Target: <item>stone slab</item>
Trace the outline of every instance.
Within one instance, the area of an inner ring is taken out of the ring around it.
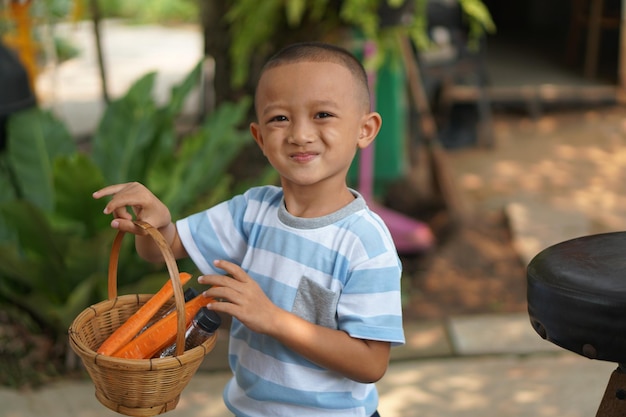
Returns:
[[[483,315],[476,315],[450,318],[448,327],[454,351],[458,355],[516,354],[526,354],[542,352],[557,352],[563,350],[555,345],[542,339],[533,329],[526,313],[517,314]]]
[[[588,217],[577,209],[558,208],[544,201],[525,199],[527,200],[513,202],[506,205],[505,210],[510,226],[514,245],[522,261],[527,266],[534,256],[544,249],[559,242],[586,235],[590,233],[590,222]]]

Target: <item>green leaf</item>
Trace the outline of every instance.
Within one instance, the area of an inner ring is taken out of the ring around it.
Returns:
[[[65,303],[51,310],[52,315],[56,318],[62,328],[67,329],[71,324],[76,316],[77,316],[89,305],[93,303],[93,296],[96,289],[98,280],[105,278],[96,274],[94,274],[80,281],[77,286],[70,292]]]
[[[165,107],[159,110],[158,119],[159,123],[156,141],[150,151],[150,157],[145,159],[147,160],[145,177],[135,179],[148,184],[150,176],[155,177],[152,171],[161,171],[168,175],[170,175],[160,168],[171,166],[177,142],[175,127],[175,120],[181,111],[186,98],[191,91],[198,85],[201,78],[203,63],[202,59],[184,79],[181,83],[173,87],[170,100]],[[162,192],[158,186],[168,181],[159,181],[149,185],[156,187],[151,191],[158,195]]]
[[[85,155],[77,153],[69,157],[58,158],[54,166],[54,183],[57,197],[55,213],[64,218],[82,224],[85,228],[87,237],[95,235],[97,231],[106,227],[110,221],[109,217],[102,214],[104,203],[93,198],[92,193],[105,185],[103,175],[97,166]]]
[[[170,279],[167,270],[155,273],[147,274],[138,280],[131,284],[125,285],[120,288],[119,294],[154,294]]]
[[[13,114],[9,119],[7,157],[11,171],[15,176],[15,181],[19,188],[18,192],[20,196],[48,212],[52,211],[55,199],[52,172],[52,166],[54,159],[58,156],[74,153],[76,148],[72,138],[65,126],[49,113],[36,108]]]
[[[473,24],[478,26],[487,33],[495,33],[496,29],[496,26],[488,9],[484,3],[480,0],[459,0],[461,6],[471,25]]]
[[[158,112],[152,94],[156,73],[152,72],[136,81],[126,95],[108,106],[95,134],[93,141],[93,159],[102,172],[107,183],[120,183],[142,179],[145,175],[145,168],[149,149],[155,138],[158,125]]]
[[[66,279],[74,285],[80,282],[86,277],[91,275],[96,272],[105,277],[103,280],[106,285],[106,276],[111,249],[111,245],[117,232],[109,227],[107,227],[94,236],[88,239],[83,238],[79,236],[73,236],[66,246],[65,269]],[[133,255],[137,256],[133,246],[132,238],[128,238],[128,250],[132,246]],[[100,215],[108,221],[108,216]],[[122,255],[119,262],[123,264]]]
[[[0,203],[7,201],[13,200],[16,196],[15,189],[14,185],[12,181],[12,173],[9,168],[9,163],[7,159],[6,153],[0,153]]]
[[[106,285],[106,275],[112,231],[98,234],[95,238],[85,239],[78,236],[63,239],[56,234],[48,235],[45,231],[37,234],[42,241],[59,242],[68,240],[68,244],[63,245],[63,258],[60,268],[53,266],[57,261],[51,256],[39,256],[37,251],[32,251],[27,243],[19,249],[17,245],[0,245],[0,302],[6,300],[17,305],[56,332],[64,332],[71,318],[76,316],[80,311],[89,305],[106,298],[106,287],[100,292],[100,280]],[[25,233],[23,225],[20,229],[20,236]]]
[[[15,189],[11,181],[11,173],[8,169],[5,154],[3,152],[0,156],[0,204],[16,199]],[[0,243],[13,240],[13,234],[9,231],[8,226],[2,216],[0,216]]]
[[[302,20],[303,15],[306,9],[306,0],[287,0],[285,3],[287,21],[290,26],[295,26],[299,24]]]
[[[28,202],[21,200],[17,200],[0,205],[0,215],[17,237],[18,250],[12,252],[19,255],[19,259],[29,261],[29,268],[21,272],[20,277],[29,281],[31,285],[53,296],[62,293],[69,285],[66,280],[56,280],[49,277],[62,277],[64,273],[64,247],[63,243],[50,227],[42,211]],[[32,273],[32,276],[27,276],[26,272]]]
[[[0,205],[0,214],[17,233],[21,248],[26,251],[35,254],[40,257],[44,257],[50,260],[50,264],[55,266],[56,270],[50,271],[51,274],[59,271],[62,257],[62,250],[59,244],[54,238],[54,234],[42,212],[35,206],[25,201],[20,200],[17,200]]]
[[[274,25],[269,23],[274,21],[281,12],[283,0],[236,0],[225,17],[230,24],[230,31],[232,35],[232,41],[229,51],[233,64],[233,70],[232,81],[235,86],[243,86],[249,73],[250,58],[258,47],[271,38],[274,31]],[[266,24],[259,24],[259,22],[269,22]]]
[[[167,112],[170,117],[174,117],[180,113],[187,97],[192,90],[198,86],[202,77],[202,72],[204,61],[200,60],[184,79],[178,84],[173,87],[171,91],[171,95],[166,107]]]
[[[198,195],[196,199],[182,211],[178,217],[181,217],[204,210],[230,198],[233,194],[233,190],[234,178],[230,175],[225,174],[218,179],[205,194]]]
[[[161,196],[162,201],[168,206],[174,217],[179,213],[199,195],[204,194],[212,188],[225,173],[230,163],[244,144],[250,140],[248,131],[238,131],[238,126],[244,120],[251,101],[248,97],[236,104],[224,103],[212,114],[208,117],[201,129],[193,136],[185,139],[177,156],[175,165],[167,167],[169,174],[167,187],[159,187],[167,192]]]
[[[325,13],[328,9],[328,0],[320,0],[316,1],[311,3],[313,4],[310,4],[310,13],[312,20],[317,21],[319,21],[323,17]]]
[[[376,39],[377,32],[379,28],[379,17],[378,13],[379,1],[375,0],[347,0],[342,3],[340,12],[340,16],[344,21],[346,23],[353,25],[361,30],[367,39]]]
[[[18,249],[16,245],[5,245],[0,245],[0,278],[0,296],[10,299],[14,294],[15,288],[23,289],[24,288],[31,288],[37,285],[37,281],[32,278],[36,276],[37,269],[34,264],[19,254]]]

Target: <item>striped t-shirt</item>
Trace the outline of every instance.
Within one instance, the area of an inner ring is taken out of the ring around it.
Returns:
[[[285,210],[282,188],[272,186],[251,188],[244,194],[177,222],[178,232],[188,253],[203,274],[215,273],[212,260],[223,259],[238,264],[259,284],[271,301],[280,307],[316,324],[344,331],[356,338],[391,342],[395,345],[404,343],[401,309],[400,288],[401,265],[389,232],[381,219],[367,207],[364,199],[354,191],[355,200],[337,212],[320,218],[296,218]],[[229,362],[235,376],[224,389],[224,400],[229,409],[237,416],[371,416],[378,405],[378,395],[374,384],[359,383],[314,364],[270,337],[255,333],[233,318],[230,334]]]

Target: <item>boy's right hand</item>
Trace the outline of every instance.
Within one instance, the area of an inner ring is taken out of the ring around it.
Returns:
[[[168,208],[150,191],[142,184],[135,182],[111,185],[101,189],[93,193],[93,198],[98,199],[108,195],[113,197],[107,204],[104,209],[104,214],[112,214],[114,218],[111,223],[112,227],[119,230],[139,235],[145,235],[144,231],[133,223],[134,219],[143,221],[148,223],[158,229],[168,226],[171,222],[171,215]],[[131,207],[133,212],[134,216],[128,211],[126,207]]]

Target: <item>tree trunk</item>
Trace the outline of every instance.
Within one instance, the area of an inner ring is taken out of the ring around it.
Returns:
[[[101,15],[99,5],[97,0],[91,0],[90,3],[96,48],[101,83],[102,95],[104,102],[108,104],[110,100],[108,92],[108,86],[103,52],[100,26],[101,20]]]
[[[221,0],[199,0],[201,23],[203,29],[204,51],[204,56],[208,58],[213,58],[215,64],[213,76],[211,82],[208,86],[212,91],[213,97],[213,105],[216,106],[225,101],[234,101],[237,97],[236,92],[232,90],[231,83],[232,64],[229,54],[229,47],[231,42],[228,25],[224,18],[228,10],[228,2]]]

